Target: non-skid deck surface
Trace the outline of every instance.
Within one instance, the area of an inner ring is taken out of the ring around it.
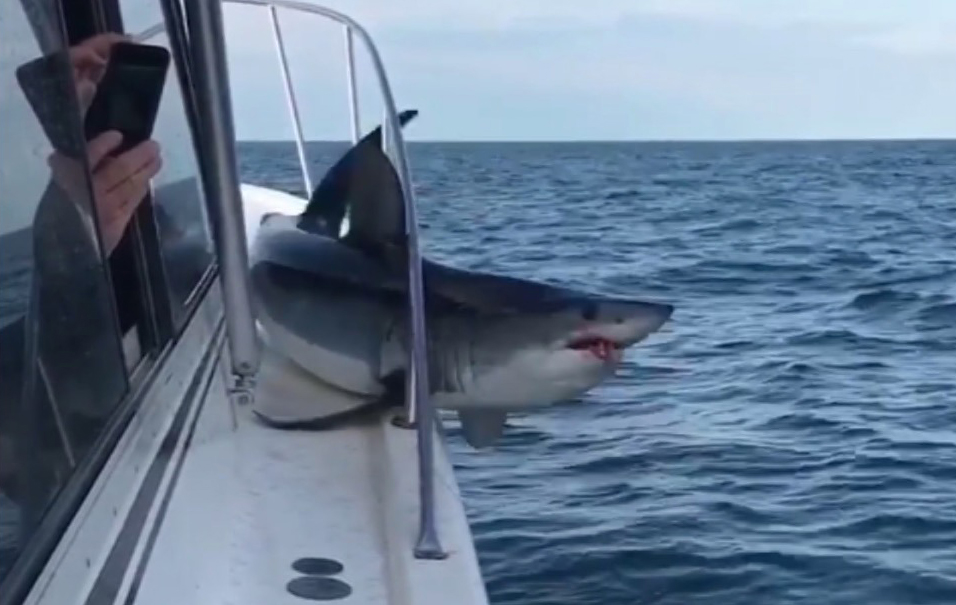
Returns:
[[[402,603],[486,603],[486,598],[454,480],[441,447],[436,448],[440,476],[436,481],[442,542],[454,554],[443,562],[413,560],[411,549],[417,529],[418,509],[414,432],[393,427],[385,417],[360,425],[323,432],[281,431],[261,425],[248,407],[238,409],[235,418],[225,397],[221,372],[214,382],[194,430],[167,509],[156,514],[161,523],[153,544],[143,546],[142,579],[132,585],[136,605],[297,604],[315,602],[305,597],[322,596],[324,602],[357,604]],[[267,358],[257,397],[282,398],[301,407],[322,392],[279,360]]]

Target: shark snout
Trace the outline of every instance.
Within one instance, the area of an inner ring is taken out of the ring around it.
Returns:
[[[593,326],[589,331],[613,342],[620,348],[630,347],[640,342],[650,335],[658,331],[670,318],[674,311],[674,305],[641,301],[630,301],[626,300],[600,303],[598,313]]]
[[[657,332],[672,316],[674,309],[674,305],[659,303],[640,303],[638,307],[624,323],[629,327],[631,332],[628,344],[633,344],[642,340],[651,334]]]

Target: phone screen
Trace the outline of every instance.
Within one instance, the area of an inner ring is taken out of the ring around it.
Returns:
[[[123,134],[123,142],[114,153],[121,153],[150,138],[162,96],[169,64],[169,52],[161,47],[127,43],[119,43],[112,48],[110,60],[85,119],[85,133],[88,140],[108,130],[117,130]]]

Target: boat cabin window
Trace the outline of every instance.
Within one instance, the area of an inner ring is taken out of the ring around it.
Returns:
[[[164,21],[163,10],[179,2],[130,2],[114,0],[15,0],[0,3],[0,192],[0,602],[18,601],[27,578],[35,577],[95,475],[94,469],[104,462],[136,403],[136,389],[154,369],[147,363],[182,330],[214,274],[214,252],[195,143],[190,133],[196,118],[186,83],[188,64],[181,51],[174,53],[153,132],[162,166],[142,187],[141,204],[121,229],[114,229],[104,217],[104,191],[110,191],[103,156],[84,136],[83,117],[92,95],[84,80],[90,41],[104,31],[135,33]],[[169,35],[162,31],[140,42],[171,48]],[[133,25],[123,28],[127,8]]]
[[[162,147],[163,169],[153,181],[152,206],[159,232],[159,241],[174,318],[177,326],[182,324],[214,260],[215,253],[196,147],[191,132],[195,117],[190,114],[192,107],[184,93],[188,88],[187,62],[172,46],[169,33],[162,31],[140,41],[146,44],[162,46],[171,52],[173,58],[152,136]],[[110,18],[109,29],[134,35],[165,21],[161,2],[144,2],[140,0],[118,0],[118,10]],[[182,11],[178,3],[166,0],[167,10]]]
[[[126,392],[128,384],[117,304],[109,279],[110,258],[94,207],[94,190],[103,190],[103,181],[92,178],[81,121],[82,83],[74,77],[81,52],[69,53],[55,0],[0,2],[0,134],[0,366],[0,588],[20,560],[55,499],[90,452]]]

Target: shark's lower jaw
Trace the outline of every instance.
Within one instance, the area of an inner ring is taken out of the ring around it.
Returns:
[[[567,345],[568,349],[580,351],[585,351],[600,360],[606,362],[619,360],[623,353],[624,346],[612,340],[598,336],[589,335],[591,336],[584,336],[571,340]]]

